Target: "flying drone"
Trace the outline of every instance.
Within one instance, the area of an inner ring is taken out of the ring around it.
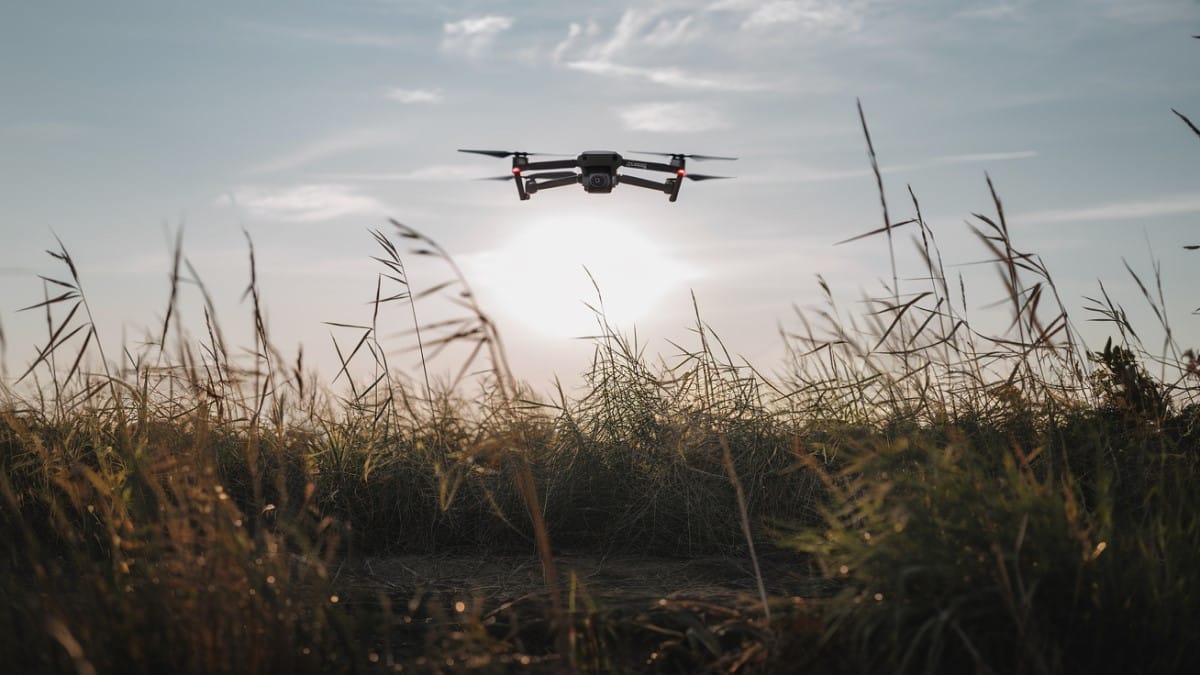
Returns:
[[[695,181],[727,178],[731,177],[687,173],[685,166],[687,159],[702,160],[733,160],[737,158],[692,154],[629,151],[635,154],[662,156],[671,158],[667,163],[626,158],[614,151],[586,151],[572,159],[529,161],[531,156],[545,156],[549,154],[518,151],[462,149],[458,151],[502,158],[512,157],[511,175],[494,177],[489,180],[513,180],[521,200],[528,200],[530,196],[543,190],[577,184],[581,184],[586,192],[596,194],[608,194],[621,183],[663,192],[669,195],[669,201],[676,201],[684,178]],[[620,172],[622,168],[668,173],[674,176],[659,181]]]

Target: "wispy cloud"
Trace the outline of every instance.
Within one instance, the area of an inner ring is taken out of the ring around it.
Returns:
[[[1158,24],[1194,20],[1196,16],[1194,3],[1175,1],[1148,2],[1144,0],[1137,2],[1126,0],[1083,0],[1076,9],[1082,10],[1089,17],[1099,17],[1105,20],[1131,24]],[[987,20],[1019,20],[1031,17],[1031,11],[1039,7],[1035,0],[1008,0],[953,12],[955,18]]]
[[[557,63],[562,62],[570,51],[576,52],[573,61],[602,62],[613,62],[622,57],[629,57],[631,52],[644,48],[654,49],[677,46],[694,41],[705,32],[693,13],[675,17],[663,16],[665,8],[638,8],[625,10],[607,37],[602,38],[602,29],[594,19],[584,24],[573,22],[569,25],[566,37],[555,46],[551,53],[552,60]]]
[[[355,214],[379,214],[385,210],[383,204],[373,197],[363,194],[352,187],[340,184],[310,184],[284,188],[242,187],[218,198],[217,203],[244,209],[251,216],[268,220],[297,223],[322,221]]]
[[[582,24],[575,22],[570,23],[566,37],[556,45],[551,54],[552,61],[558,63],[562,61],[566,53],[576,45],[581,38],[590,37],[594,37],[599,34],[600,30],[599,26],[594,20],[589,20],[586,27]]]
[[[300,167],[313,162],[355,150],[395,143],[402,139],[398,132],[381,129],[362,129],[337,134],[308,143],[282,155],[251,168],[250,172],[259,174],[279,172]]]
[[[679,132],[702,132],[727,128],[729,123],[720,112],[710,107],[698,104],[678,102],[656,102],[620,108],[618,113],[625,127],[630,130],[668,133]]]
[[[836,2],[825,2],[818,0],[783,0],[769,3],[750,14],[742,23],[743,28],[751,29],[770,27],[781,24],[796,24],[805,29],[836,30],[859,30],[862,26],[862,16],[849,7]]]
[[[1001,2],[980,7],[974,7],[956,12],[952,15],[957,18],[985,20],[996,20],[1013,19],[1022,16],[1028,0],[1019,0],[1014,2]]]
[[[313,27],[291,26],[252,21],[239,21],[236,25],[242,29],[259,33],[312,42],[333,45],[384,48],[398,48],[412,43],[410,37],[363,30],[323,26]]]
[[[1159,199],[1117,202],[1097,206],[1068,209],[1045,210],[1016,215],[1013,219],[1016,223],[1029,225],[1038,224],[1075,223],[1085,222],[1134,220],[1173,215],[1200,213],[1200,194],[1189,194],[1163,197]]]
[[[443,51],[461,54],[472,58],[481,56],[492,44],[497,36],[513,26],[513,18],[488,14],[487,16],[471,17],[452,22],[446,22],[443,26],[443,39],[441,44]]]
[[[704,31],[698,26],[695,15],[689,15],[676,19],[662,18],[646,33],[644,40],[647,44],[658,47],[672,47],[692,42],[700,37]]]
[[[1196,14],[1194,3],[1178,2],[1130,2],[1126,0],[1090,0],[1090,4],[1099,10],[1100,14],[1109,19],[1125,23],[1144,24],[1169,23],[1195,20]]]
[[[845,169],[833,169],[803,165],[788,164],[780,166],[774,170],[766,173],[748,174],[739,174],[737,179],[741,182],[766,183],[812,183],[836,181],[867,177],[873,174],[870,168]],[[899,167],[880,167],[883,174],[909,168],[901,166]]]
[[[873,175],[873,170],[868,166],[850,169],[840,168],[828,168],[793,162],[781,162],[775,164],[770,173],[744,176],[738,176],[746,180],[756,182],[791,182],[804,183],[836,181],[869,177]],[[945,165],[983,163],[1024,159],[1038,157],[1037,151],[1025,151],[947,155],[906,163],[881,165],[880,169],[881,173],[888,174],[918,171]]]
[[[631,49],[639,47],[657,48],[674,46],[688,42],[700,36],[703,30],[695,20],[695,16],[691,14],[680,16],[665,16],[664,8],[652,8],[625,9],[607,40],[591,46],[586,55],[589,60],[611,60],[624,55]]]
[[[641,80],[659,85],[689,90],[724,91],[758,91],[768,88],[763,84],[739,78],[728,78],[700,75],[675,67],[659,67],[655,68],[617,64],[609,61],[572,61],[565,64],[568,68],[597,75],[622,79]]]
[[[1032,150],[1026,150],[1024,151],[966,154],[940,156],[934,159],[933,162],[950,164],[1006,161],[1035,158],[1040,153]]]
[[[743,30],[756,30],[771,29],[778,26],[787,26],[810,32],[855,32],[861,30],[865,21],[867,3],[860,0],[773,0],[765,3],[760,0],[720,0],[709,5],[708,11],[729,11],[743,14],[740,26]]]
[[[409,89],[396,87],[388,89],[385,93],[385,98],[394,101],[405,104],[428,103],[439,103],[443,100],[443,96],[441,92],[436,90],[422,89]]]
[[[674,48],[697,39],[708,30],[693,13],[670,15],[664,7],[626,9],[607,34],[594,22],[570,24],[566,37],[555,46],[551,53],[552,61],[569,69],[615,79],[638,80],[661,86],[690,90],[725,91],[753,91],[767,89],[766,85],[742,77],[702,74],[675,66],[644,66],[636,63],[651,57],[661,61],[663,48]]]
[[[601,43],[592,47],[588,53],[589,59],[599,61],[607,61],[621,55],[635,43],[641,33],[659,10],[653,9],[627,9],[622,14],[608,39]]]
[[[476,165],[433,165],[405,172],[353,173],[333,173],[319,174],[320,179],[345,182],[373,182],[436,181],[459,181],[479,177],[480,173],[480,167]]]

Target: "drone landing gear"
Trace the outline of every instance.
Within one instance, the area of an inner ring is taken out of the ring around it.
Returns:
[[[530,188],[527,191],[526,182],[521,175],[521,170],[514,166],[513,173],[513,182],[515,183],[520,200],[524,201],[530,199],[530,192],[536,192],[536,187],[532,179],[530,179]]]

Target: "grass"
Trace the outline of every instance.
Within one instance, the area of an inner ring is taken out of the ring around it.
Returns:
[[[914,283],[893,264],[891,281],[859,311],[845,312],[822,280],[827,306],[799,316],[782,376],[769,377],[733,358],[699,313],[674,367],[650,367],[635,340],[608,326],[599,297],[594,357],[582,396],[536,397],[509,372],[502,339],[448,252],[425,234],[399,223],[375,234],[380,265],[371,317],[362,324],[334,324],[353,339],[335,343],[342,367],[329,385],[317,385],[302,361],[287,361],[266,331],[251,245],[247,295],[256,332],[247,358],[227,343],[203,284],[176,243],[167,310],[156,343],[114,361],[102,353],[76,263],[62,242],[51,254],[65,269],[28,310],[45,314],[48,337],[17,385],[0,391],[0,618],[0,654],[15,672],[622,672],[813,672],[946,673],[1193,672],[1200,660],[1193,638],[1200,629],[1200,412],[1195,352],[1174,344],[1157,271],[1149,282],[1127,267],[1169,340],[1153,355],[1105,288],[1087,302],[1090,318],[1109,323],[1115,339],[1098,351],[1083,345],[1045,264],[1013,242],[1002,202],[988,179],[993,201],[970,225],[998,274],[1011,322],[1001,335],[975,329],[962,280],[948,278],[936,240],[910,188],[911,217],[894,222],[882,197],[883,226],[851,240],[883,237],[892,253],[905,233],[923,261]],[[741,561],[752,591],[715,600],[683,582],[677,593],[647,598],[591,582],[563,561],[563,552],[603,559],[625,556]],[[537,590],[496,595],[354,580],[359,566],[416,555],[432,560],[528,558],[540,580]],[[410,342],[425,362],[452,354],[462,362],[456,378],[439,386],[396,376],[378,326],[389,310],[411,318]],[[412,289],[403,262],[407,255],[430,256],[447,266],[447,282]],[[179,293],[194,285],[205,302],[200,339],[185,335],[177,311]],[[423,323],[423,298],[456,297],[462,314]],[[871,162],[884,194],[866,119],[859,108]]]

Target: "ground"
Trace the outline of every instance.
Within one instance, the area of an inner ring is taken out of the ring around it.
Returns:
[[[593,599],[622,604],[663,599],[692,599],[718,603],[736,603],[758,595],[750,558],[716,555],[682,558],[618,555],[605,556],[564,554],[554,558],[563,590],[569,590],[572,576]],[[346,561],[336,568],[335,586],[360,591],[383,592],[392,597],[438,595],[446,599],[481,600],[490,607],[524,597],[545,594],[546,586],[538,558],[533,555],[498,555],[482,557],[457,554],[374,557]],[[760,559],[767,593],[774,598],[810,594],[815,591],[812,573],[793,555],[775,552]]]
[[[561,554],[555,558],[564,609],[571,615],[570,648],[576,666],[588,671],[689,672],[764,661],[771,638],[749,557],[713,555],[678,558],[630,555]],[[373,557],[345,561],[334,567],[334,585],[342,603],[353,603],[360,609],[383,608],[392,614],[390,641],[376,646],[422,671],[443,672],[442,663],[458,664],[448,670],[470,672],[496,666],[535,666],[534,672],[557,672],[564,644],[555,645],[550,597],[539,560],[533,555],[489,555],[444,554]],[[827,591],[795,553],[772,550],[759,561],[773,615],[779,618],[805,606],[805,598]]]

